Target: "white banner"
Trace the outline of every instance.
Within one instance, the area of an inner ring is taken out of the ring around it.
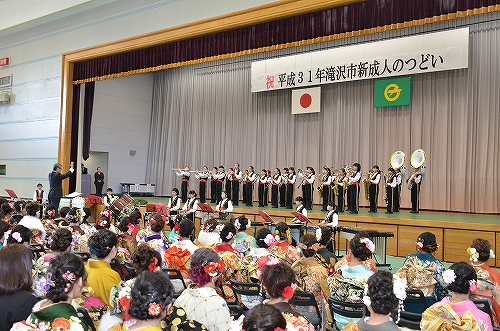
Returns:
[[[468,67],[468,52],[469,28],[459,29],[356,45],[336,48],[253,62],[251,70],[251,84],[252,92],[266,91],[309,86],[350,81],[407,75],[457,69]]]

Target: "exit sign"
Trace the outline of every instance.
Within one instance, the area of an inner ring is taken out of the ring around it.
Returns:
[[[8,57],[3,57],[5,58],[0,58],[0,66],[8,66],[10,62],[10,58]]]

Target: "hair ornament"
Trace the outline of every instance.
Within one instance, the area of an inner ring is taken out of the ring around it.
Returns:
[[[160,304],[155,302],[151,302],[153,303],[149,303],[148,313],[151,317],[152,316],[156,317],[160,315],[162,311],[162,304]]]
[[[54,281],[50,278],[52,278],[52,274],[51,273],[47,273],[45,277],[41,277],[38,281],[35,282],[36,287],[44,292],[46,292],[52,287],[55,285]]]
[[[489,257],[491,258],[495,258],[495,255],[493,250],[491,249],[490,248],[490,253]]]
[[[11,235],[11,237],[17,241],[18,243],[22,243],[23,241],[23,240],[19,232],[13,232]]]
[[[467,250],[470,256],[470,261],[474,262],[478,262],[479,254],[479,253],[476,248],[472,247],[468,247]]]
[[[51,209],[50,208],[47,212],[48,215],[50,216],[54,216],[55,212],[55,210]]]
[[[230,232],[226,235],[226,239],[230,240],[234,235],[232,232]]]
[[[135,228],[135,225],[131,223],[129,223],[127,227],[128,227],[128,231],[131,232],[133,232]]]
[[[107,209],[105,209],[101,212],[101,216],[106,216],[104,217],[109,218],[113,215],[112,214],[111,210]]]
[[[273,330],[276,331],[286,331],[280,327],[277,327]]]
[[[178,232],[180,228],[180,225],[179,224],[175,224],[173,230],[174,228],[174,231]]]
[[[396,275],[393,275],[393,292],[394,294],[400,301],[401,302],[405,300],[407,295],[406,291],[407,287],[406,279],[403,279]]]
[[[14,204],[11,202],[8,203],[8,204],[11,209],[14,209]]]
[[[62,276],[62,278],[69,282],[73,283],[77,279],[76,275],[68,270]]]
[[[321,228],[317,228],[319,229],[316,229],[315,236],[316,234],[316,240],[319,241],[320,241],[322,236],[322,232]]]
[[[473,279],[471,280],[469,280],[469,288],[470,292],[474,292],[477,288],[477,281]]]
[[[156,224],[157,222],[157,220],[153,218],[150,222],[152,224]]]
[[[418,242],[417,240],[416,245],[419,249],[422,249],[423,247],[423,243],[419,241]]]
[[[450,284],[454,282],[456,278],[456,275],[454,271],[455,270],[449,269],[445,271],[444,271],[442,276],[444,281],[446,284]]]
[[[236,228],[236,229],[240,230],[241,224],[237,218],[233,221],[235,222],[233,223]]]
[[[148,265],[148,270],[150,271],[154,271],[156,268],[158,263],[158,259],[155,257],[154,257],[152,262]]]
[[[364,243],[366,248],[369,249],[372,254],[375,250],[375,246],[374,243],[368,238],[364,237],[360,239],[360,243]]]
[[[161,217],[164,222],[166,222],[168,218],[166,217],[168,216],[162,215]]]
[[[296,285],[292,283],[291,285],[287,286],[283,289],[282,296],[283,298],[288,299],[292,298],[295,291]]]
[[[215,227],[215,231],[220,233],[223,229],[224,228],[224,224],[219,224]]]
[[[265,238],[261,240],[265,241],[263,242],[269,247],[271,247],[275,244],[276,240],[275,236],[274,236],[271,234],[267,234]]]
[[[204,271],[210,276],[213,277],[219,276],[224,270],[224,263],[221,259],[219,262],[209,262],[205,261],[202,265],[204,267]]]
[[[264,256],[258,260],[258,265],[259,269],[261,269],[266,265],[273,266],[278,264],[279,262],[278,258],[277,258],[273,256]]]
[[[371,299],[368,295],[368,284],[366,283],[364,283],[364,295],[362,299],[363,302],[366,306],[367,307],[371,306]]]

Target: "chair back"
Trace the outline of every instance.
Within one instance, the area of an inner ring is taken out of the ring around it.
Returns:
[[[428,308],[428,304],[426,298],[424,294],[421,290],[407,290],[406,293],[407,294],[406,298],[403,303],[405,311],[409,312],[418,313],[422,313]]]
[[[237,281],[231,278],[230,282],[232,290],[233,291],[236,303],[242,307],[244,307],[244,305],[241,301],[241,295],[250,296],[261,296],[260,289],[260,283],[246,283]]]
[[[244,311],[240,305],[228,305],[229,311],[230,309],[230,315],[234,318],[232,319],[237,320],[240,316],[244,314]]]
[[[397,324],[398,326],[405,327],[410,328],[408,329],[420,330],[420,323],[422,318],[422,314],[404,311],[400,311],[400,318]]]
[[[490,316],[490,318],[492,325],[494,325],[494,321],[493,320],[491,307],[488,300],[484,299],[474,299],[472,300],[478,309],[479,309]]]
[[[184,288],[185,289],[187,288],[186,284],[182,275],[182,274],[179,269],[175,268],[163,268],[162,271],[166,273],[169,277],[172,281],[172,279],[176,279],[181,281]]]
[[[355,318],[357,319],[365,317],[365,307],[364,303],[353,303],[345,302],[334,299],[330,297],[328,300],[328,305],[334,320],[333,323],[335,323],[335,314],[350,318]]]
[[[289,302],[291,305],[300,306],[310,307],[314,307],[321,325],[322,317],[318,305],[313,293],[309,292],[296,291],[293,296]]]
[[[96,331],[96,329],[92,319],[89,314],[86,308],[80,307],[78,308],[77,309],[77,313],[78,317],[82,319],[88,326],[91,331]]]

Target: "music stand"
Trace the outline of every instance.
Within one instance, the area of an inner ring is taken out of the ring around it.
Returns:
[[[270,224],[274,224],[275,222],[267,213],[261,210],[258,210],[259,215],[263,218],[265,223]]]
[[[103,202],[102,198],[96,195],[93,195],[89,194],[87,198],[88,202],[92,204],[103,204]]]
[[[297,219],[303,223],[305,223],[306,224],[311,222],[307,217],[300,213],[296,212],[292,212],[291,214]]]
[[[5,189],[5,190],[11,199],[15,200],[19,199],[16,193],[11,189]]]
[[[198,207],[200,207],[201,211],[204,212],[211,214],[214,214],[215,212],[212,207],[208,204],[204,203],[198,203]]]

